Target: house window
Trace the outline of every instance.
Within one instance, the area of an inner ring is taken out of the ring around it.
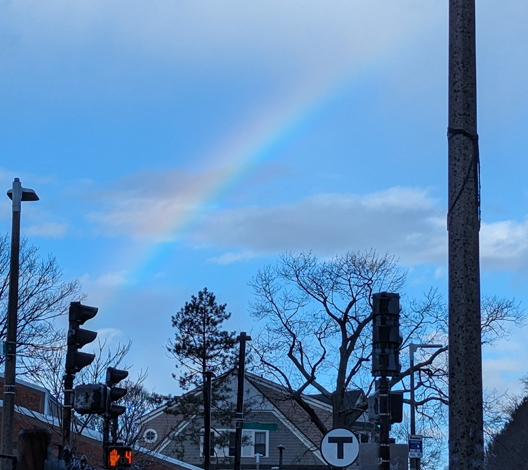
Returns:
[[[266,456],[267,454],[267,436],[266,432],[259,431],[255,431],[254,434],[254,454],[261,454],[262,456]]]
[[[236,453],[236,432],[234,431],[230,431],[229,434],[229,449],[228,454],[230,457],[234,457]]]
[[[264,457],[268,457],[269,439],[269,431],[255,430],[245,429],[243,432],[242,444],[243,442],[242,451],[242,457],[254,457],[257,453]]]
[[[153,429],[147,429],[144,434],[143,437],[146,443],[153,443],[157,440],[158,436],[157,432]]]
[[[242,442],[241,457],[254,457],[258,452],[263,457],[268,457],[269,439],[269,431],[243,429],[242,434]],[[219,432],[211,431],[211,440],[212,446],[210,455],[218,457],[234,457],[236,450],[235,444],[236,440],[236,432],[233,430],[217,430]],[[202,437],[201,454],[203,457],[203,439]]]

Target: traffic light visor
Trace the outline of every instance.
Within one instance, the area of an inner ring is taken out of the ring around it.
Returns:
[[[76,322],[79,324],[84,324],[88,320],[96,316],[99,308],[83,305],[79,302],[71,302],[69,312],[69,322]]]
[[[124,370],[117,369],[112,367],[107,367],[106,383],[109,387],[110,386],[118,383],[127,377],[128,377],[129,373],[128,371]]]

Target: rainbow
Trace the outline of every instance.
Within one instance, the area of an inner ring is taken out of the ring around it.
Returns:
[[[195,210],[185,210],[168,217],[155,228],[161,236],[155,241],[135,242],[125,249],[126,253],[116,254],[121,262],[124,259],[131,260],[126,272],[135,276],[146,275],[150,270],[165,258],[172,246],[167,240],[173,241],[199,219],[200,208],[217,199],[252,169],[262,163],[269,160],[299,135],[332,104],[336,102],[353,88],[357,80],[363,80],[368,72],[371,64],[377,64],[381,55],[373,53],[370,57],[363,56],[353,71],[347,70],[324,72],[308,80],[291,95],[281,96],[272,103],[257,110],[230,134],[223,142],[215,143],[212,150],[206,154],[198,157],[202,167],[211,168],[210,177],[202,181],[201,185],[189,189],[186,199]],[[145,281],[144,277],[134,279],[135,282]]]

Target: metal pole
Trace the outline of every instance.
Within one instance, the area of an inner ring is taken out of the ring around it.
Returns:
[[[415,421],[415,394],[414,371],[414,353],[417,347],[413,344],[409,344],[410,364],[410,402],[411,407],[410,426],[410,433],[412,437],[416,434]],[[417,470],[417,458],[410,458],[410,466],[411,470]]]
[[[245,332],[241,332],[237,339],[240,343],[238,374],[237,406],[236,415],[235,449],[234,470],[240,470],[241,466],[242,429],[243,425],[243,414],[244,392],[245,359],[246,353],[246,342],[252,339]]]
[[[390,430],[390,389],[388,379],[386,376],[382,376],[379,381],[380,418],[380,461],[379,470],[390,470],[390,442],[389,438]]]
[[[449,470],[483,469],[484,463],[481,338],[479,247],[480,209],[479,159],[476,108],[475,0],[449,0],[449,117],[448,132],[449,188],[448,194],[449,272]]]
[[[441,344],[420,344],[410,343],[409,346],[410,377],[410,395],[411,409],[410,434],[414,436],[416,433],[416,426],[415,415],[416,411],[415,394],[414,367],[414,354],[418,348],[441,348],[444,346]],[[421,465],[421,459],[410,459],[410,464],[411,470],[419,470]]]
[[[67,446],[71,448],[70,441],[72,416],[72,412],[74,397],[73,385],[74,379],[74,375],[69,373],[65,373],[63,378],[64,380],[64,396],[63,419],[63,430],[62,443],[63,447]]]
[[[16,372],[16,351],[17,329],[18,291],[19,263],[20,241],[20,217],[22,193],[22,187],[17,177],[13,183],[12,196],[12,228],[10,270],[9,290],[7,320],[6,349],[4,384],[3,411],[2,434],[2,454],[7,455],[13,455],[14,425],[14,416]],[[4,464],[2,468],[8,468]]]
[[[40,200],[33,189],[22,188],[19,178],[14,178],[12,189],[7,192],[12,201],[12,227],[8,308],[6,326],[6,356],[5,363],[3,409],[2,428],[2,446],[1,450],[3,455],[12,455],[14,444],[14,416],[16,373],[16,355],[18,303],[19,260],[20,248],[20,225],[21,201],[35,201]],[[2,468],[9,468],[3,460]]]
[[[211,443],[211,407],[212,385],[212,379],[213,373],[210,371],[206,371],[204,374],[204,443],[203,447],[204,457],[204,470],[210,470]]]

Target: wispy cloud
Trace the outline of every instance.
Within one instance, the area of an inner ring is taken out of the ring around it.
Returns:
[[[81,279],[81,283],[91,289],[112,289],[116,287],[132,284],[135,282],[131,279],[126,271],[121,271],[119,272],[109,272],[102,274],[98,277],[94,279],[87,275],[84,275]]]
[[[523,269],[528,259],[528,221],[519,222],[510,220],[491,223],[483,223],[480,238],[481,258],[483,269]]]
[[[89,192],[89,204],[97,203],[97,209],[90,210],[87,214],[87,219],[98,227],[101,233],[112,236],[121,235],[136,238],[144,238],[160,241],[170,241],[176,235],[173,230],[173,226],[178,226],[186,221],[190,217],[196,216],[201,209],[203,194],[209,190],[212,181],[217,178],[214,171],[206,172],[199,174],[193,174],[178,170],[163,172],[128,176],[109,189],[101,186],[92,185]]]
[[[373,247],[381,251],[388,251],[402,257],[407,263],[444,262],[446,241],[445,218],[436,201],[429,196],[425,190],[409,188],[392,188],[386,191],[362,196],[350,194],[321,194],[303,199],[295,203],[273,207],[252,207],[223,211],[213,214],[195,234],[196,243],[231,249],[236,248],[242,252],[267,254],[278,253],[288,250],[311,250],[327,255],[349,250],[366,249]],[[231,252],[226,259],[237,260]]]
[[[342,251],[373,248],[398,255],[405,264],[447,264],[447,235],[445,209],[439,200],[432,197],[427,189],[398,187],[363,195],[340,193],[323,193],[301,199],[296,202],[273,206],[255,206],[224,209],[218,206],[208,206],[201,198],[201,193],[214,177],[213,173],[193,174],[176,171],[163,174],[137,175],[119,183],[111,189],[89,190],[93,202],[97,202],[98,209],[90,211],[87,216],[100,233],[146,239],[155,242],[180,240],[182,235],[174,232],[180,222],[191,218],[200,221],[186,233],[185,240],[197,248],[212,247],[226,252],[208,259],[211,263],[228,264],[289,250],[312,250],[328,256]],[[528,256],[528,222],[506,221],[483,223],[480,236],[482,269],[521,269]],[[51,235],[54,224],[48,228]]]
[[[66,234],[68,229],[68,225],[59,223],[51,222],[46,223],[38,224],[25,228],[24,232],[25,236],[31,237],[36,236],[36,237],[51,238],[63,238]]]

